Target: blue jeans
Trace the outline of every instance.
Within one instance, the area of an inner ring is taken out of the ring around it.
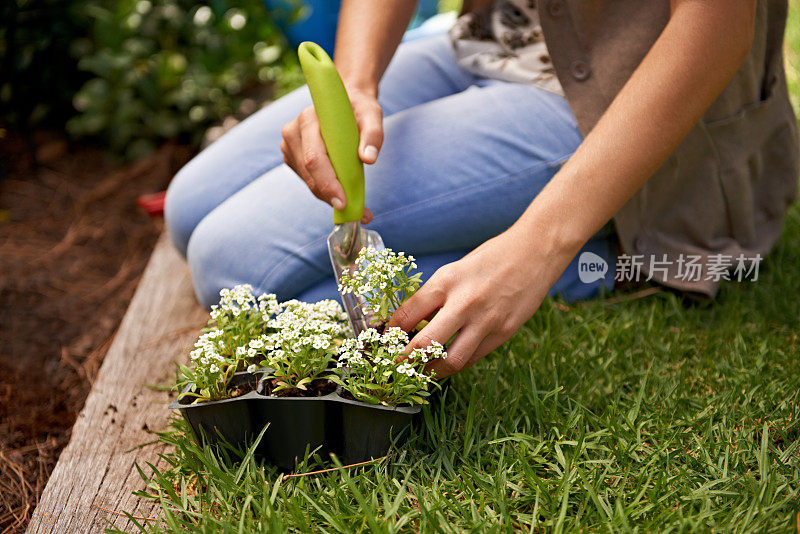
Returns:
[[[511,226],[583,140],[566,99],[529,86],[475,77],[458,67],[445,35],[401,44],[381,82],[379,99],[384,111],[384,143],[377,163],[366,167],[366,204],[375,214],[369,227],[378,231],[388,247],[415,255],[419,266],[426,276]],[[217,301],[219,289],[249,282],[259,292],[275,292],[280,299],[297,298],[311,302],[324,298],[339,299],[327,251],[326,238],[332,228],[332,208],[314,197],[296,174],[283,163],[280,147],[281,128],[312,102],[304,86],[256,113],[200,153],[177,174],[169,188],[165,208],[166,226],[174,245],[187,257],[198,299],[207,306]],[[579,280],[577,261],[573,261],[551,291],[569,300],[590,298],[612,282],[616,250],[616,238],[608,226],[586,244],[583,251],[592,251],[612,266],[604,279],[585,284]]]

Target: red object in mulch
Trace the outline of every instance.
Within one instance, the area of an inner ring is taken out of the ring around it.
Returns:
[[[149,216],[153,218],[159,217],[163,217],[164,213],[164,203],[166,191],[162,191],[160,192],[151,194],[143,195],[137,198],[136,205],[144,211]]]

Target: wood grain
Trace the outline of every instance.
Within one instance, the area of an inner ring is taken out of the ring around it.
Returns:
[[[144,488],[144,484],[134,466],[135,461],[147,471],[146,462],[161,465],[158,454],[164,450],[162,445],[138,446],[155,440],[152,432],[164,429],[169,413],[167,406],[170,399],[166,392],[149,389],[145,386],[170,384],[174,378],[174,361],[186,353],[208,316],[195,299],[185,263],[163,234],[155,248],[141,281],[100,370],[96,381],[72,430],[71,440],[63,451],[42,495],[28,528],[27,533],[46,533],[101,532],[111,524],[126,531],[136,529],[121,512],[128,512],[135,516],[152,517],[157,514],[152,505],[133,496],[132,492]]]

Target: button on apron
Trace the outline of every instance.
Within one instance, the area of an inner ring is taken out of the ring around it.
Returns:
[[[583,81],[590,77],[590,71],[589,67],[585,61],[579,60],[575,60],[570,65],[570,71],[572,75],[575,79],[579,81]]]

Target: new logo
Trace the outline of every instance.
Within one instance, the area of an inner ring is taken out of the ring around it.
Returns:
[[[578,272],[581,282],[588,284],[604,278],[605,275],[608,271],[608,263],[601,257],[591,252],[586,251],[579,256],[578,265]]]

